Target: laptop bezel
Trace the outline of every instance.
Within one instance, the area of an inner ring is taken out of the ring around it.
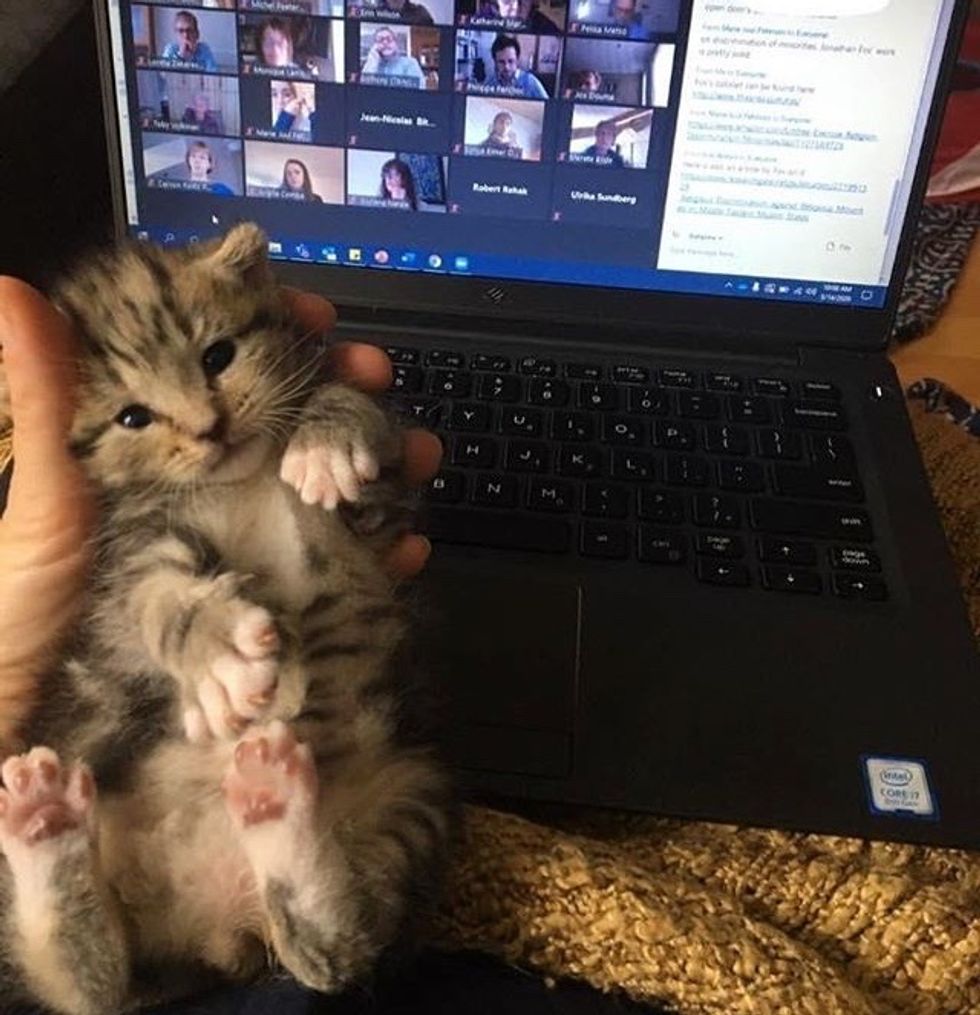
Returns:
[[[566,329],[570,337],[590,336],[611,341],[684,347],[690,343],[787,355],[803,344],[873,350],[885,348],[897,310],[903,281],[911,258],[913,241],[962,35],[969,16],[970,0],[955,0],[904,219],[885,306],[878,308],[788,302],[754,297],[718,297],[476,277],[278,261],[275,270],[283,282],[323,295],[362,317],[366,309],[380,322],[395,321],[408,310],[424,317],[431,328],[499,330],[508,323],[525,330],[540,325],[549,330]],[[108,18],[109,0],[94,0],[116,235],[128,234],[123,167]]]

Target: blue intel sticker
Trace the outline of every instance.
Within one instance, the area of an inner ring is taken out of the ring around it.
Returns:
[[[934,820],[938,820],[938,803],[929,781],[924,761],[886,757],[864,756],[862,760],[865,774],[870,808],[873,814]]]

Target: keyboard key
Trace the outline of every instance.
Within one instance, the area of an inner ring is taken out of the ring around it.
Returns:
[[[588,478],[600,477],[603,473],[603,454],[600,450],[590,447],[565,446],[559,450],[557,470],[561,475]]]
[[[528,356],[520,359],[518,363],[518,369],[523,374],[536,377],[551,378],[557,376],[557,366],[554,361]]]
[[[528,388],[528,400],[535,405],[561,408],[567,404],[569,396],[569,385],[564,381],[536,379],[530,380]]]
[[[613,379],[621,383],[632,384],[645,384],[649,379],[649,372],[646,368],[628,365],[618,365],[613,367],[612,372]]]
[[[665,476],[667,483],[671,485],[691,486],[698,487],[708,485],[711,472],[709,461],[701,458],[683,455],[672,455],[667,457]]]
[[[652,455],[643,452],[614,450],[612,454],[612,464],[611,473],[614,479],[638,481],[652,481],[656,479],[657,475],[656,461]]]
[[[478,391],[479,397],[492,401],[505,402],[516,402],[522,397],[522,384],[520,378],[504,373],[492,373],[481,376]]]
[[[396,392],[413,393],[419,392],[422,386],[423,374],[421,369],[415,366],[395,365],[393,371],[392,391]]]
[[[488,371],[496,373],[509,372],[512,368],[510,357],[494,354],[477,354],[472,357],[470,366],[473,371]]]
[[[426,489],[426,495],[429,502],[458,503],[465,494],[465,475],[459,472],[448,470],[441,470],[430,482]]]
[[[595,427],[592,416],[582,412],[554,412],[552,422],[552,435],[555,439],[582,442],[587,442],[593,440],[595,436]]]
[[[625,559],[629,554],[629,533],[626,526],[589,520],[583,523],[581,530],[581,551],[584,556],[612,559]]]
[[[853,464],[855,458],[853,446],[848,438],[841,434],[812,434],[810,441],[810,449],[813,462],[818,465],[832,466],[849,465]]]
[[[742,519],[742,512],[740,502],[736,498],[724,495],[700,494],[695,496],[694,503],[694,520],[697,525],[714,528],[731,529],[740,528]]]
[[[457,370],[465,368],[466,363],[465,358],[461,353],[444,350],[430,350],[426,356],[426,362],[429,367],[440,367]]]
[[[719,486],[723,490],[747,493],[765,492],[765,475],[762,467],[757,462],[725,461],[718,462]]]
[[[602,418],[602,440],[606,443],[630,447],[644,446],[647,442],[647,434],[646,423],[641,419],[617,415],[607,415]]]
[[[670,406],[669,394],[665,389],[654,387],[628,388],[628,407],[630,412],[652,415],[665,415],[669,412]]]
[[[619,392],[614,385],[606,383],[583,383],[579,385],[578,398],[579,408],[597,410],[614,410],[619,408]]]
[[[458,437],[454,440],[451,459],[454,465],[473,466],[486,469],[493,467],[496,462],[497,450],[495,442],[489,438],[475,437]]]
[[[757,440],[759,453],[762,457],[781,460],[797,460],[801,458],[802,452],[802,442],[799,433],[773,428],[765,428],[757,431]]]
[[[398,412],[403,416],[426,427],[435,428],[440,424],[443,416],[443,404],[437,399],[420,397],[412,399],[401,399],[396,404]]]
[[[535,437],[541,435],[543,423],[543,414],[540,410],[521,408],[503,410],[501,414],[500,429],[504,434],[520,435]]]
[[[604,374],[602,366],[596,364],[576,363],[566,364],[564,372],[566,377],[573,380],[592,381],[596,381],[601,380]]]
[[[737,535],[708,533],[698,533],[696,537],[696,552],[700,555],[723,559],[735,560],[740,559],[745,555],[745,546],[741,537]]]
[[[655,446],[672,450],[684,451],[696,449],[697,444],[696,431],[693,425],[678,421],[658,421],[654,425],[653,442]]]
[[[711,391],[732,393],[736,393],[742,391],[744,386],[742,379],[735,375],[728,373],[709,373],[706,377],[706,387]]]
[[[473,503],[496,507],[513,507],[517,504],[519,495],[519,484],[516,477],[492,473],[482,473],[477,475],[474,481],[470,498]]]
[[[528,494],[528,506],[534,510],[561,513],[567,513],[576,509],[576,491],[573,484],[559,480],[533,478],[529,481]]]
[[[638,556],[641,561],[649,563],[671,565],[680,565],[685,562],[687,554],[687,539],[683,534],[653,528],[642,524],[639,530]]]
[[[420,360],[420,355],[418,350],[413,348],[394,346],[386,346],[384,350],[391,361],[393,365],[417,365]]]
[[[863,488],[859,480],[848,470],[818,466],[813,467],[778,464],[774,466],[775,487],[776,492],[784,496],[806,499],[813,499],[858,502],[864,499]]]
[[[484,432],[490,428],[490,411],[487,406],[476,403],[459,402],[453,405],[449,421],[450,429],[472,432]]]
[[[830,547],[829,553],[831,565],[835,569],[859,572],[880,572],[881,568],[880,559],[876,553],[865,547],[843,546]]]
[[[763,567],[762,572],[763,583],[766,588],[776,591],[811,594],[819,594],[822,589],[822,581],[816,572],[798,568],[780,567]]]
[[[470,395],[472,379],[470,374],[450,369],[439,369],[432,373],[429,380],[429,393],[434,395],[465,398]]]
[[[820,400],[839,401],[841,397],[840,391],[833,383],[826,381],[811,381],[802,381],[801,386],[802,393],[805,398]]]
[[[841,540],[871,541],[874,535],[869,515],[861,509],[825,504],[816,504],[757,498],[751,501],[751,515],[753,528],[764,532]]]
[[[834,574],[833,579],[833,590],[836,595],[846,599],[872,601],[883,601],[888,598],[887,585],[879,578],[865,575],[849,574]]]
[[[768,401],[764,398],[759,396],[733,396],[728,399],[728,410],[729,418],[736,422],[759,423],[767,423],[771,418],[771,413]]]
[[[750,576],[747,568],[742,564],[701,557],[697,563],[697,576],[700,581],[711,584],[732,587],[744,587],[750,585]]]
[[[758,549],[759,559],[765,563],[776,563],[785,565],[812,566],[817,563],[817,553],[814,544],[807,542],[766,537],[761,537],[758,542]]]
[[[678,412],[681,417],[709,420],[719,418],[721,410],[721,404],[718,398],[714,395],[682,391],[678,395]]]
[[[739,427],[727,425],[707,425],[704,434],[705,450],[714,454],[723,454],[743,456],[749,454],[749,432]]]
[[[782,411],[783,422],[789,426],[796,426],[809,429],[832,430],[845,430],[847,426],[847,418],[842,406],[832,402],[804,400],[786,402]]]
[[[666,368],[659,371],[659,381],[661,385],[668,387],[691,389],[698,387],[698,375],[694,372],[681,369]]]
[[[683,495],[670,491],[647,487],[640,489],[638,514],[641,519],[654,522],[663,525],[678,525],[683,523],[685,519],[685,499]]]
[[[619,519],[627,517],[631,492],[628,488],[606,483],[587,483],[584,488],[582,514],[598,517]]]
[[[532,472],[539,473],[548,471],[550,467],[551,453],[547,445],[539,441],[512,440],[508,442],[506,454],[506,469],[517,472]]]
[[[492,548],[559,553],[567,552],[571,544],[571,527],[565,519],[536,517],[510,512],[497,512],[467,508],[463,510],[433,505],[427,513],[427,534],[433,541]]]
[[[783,398],[789,397],[792,391],[791,385],[786,381],[782,379],[767,377],[753,379],[752,387],[755,394]]]

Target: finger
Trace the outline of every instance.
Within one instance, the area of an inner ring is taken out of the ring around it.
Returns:
[[[424,536],[416,535],[406,535],[390,551],[386,560],[387,569],[396,579],[403,580],[413,577],[423,569],[431,553],[431,544]]]
[[[420,429],[409,429],[404,434],[404,478],[410,486],[419,486],[429,481],[438,472],[443,454],[443,446],[438,437],[428,431]]]
[[[333,305],[323,297],[284,285],[281,289],[282,297],[291,315],[302,325],[311,331],[324,332],[333,329],[337,319],[337,313]]]
[[[380,393],[389,388],[392,382],[392,372],[390,360],[382,350],[364,343],[342,342],[333,347],[329,352],[331,369],[334,376],[368,393]]]

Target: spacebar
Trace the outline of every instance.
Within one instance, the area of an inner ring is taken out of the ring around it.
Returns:
[[[496,548],[561,553],[568,551],[571,539],[570,524],[563,519],[549,518],[536,518],[532,516],[476,510],[431,506],[427,513],[426,533],[433,541]]]

